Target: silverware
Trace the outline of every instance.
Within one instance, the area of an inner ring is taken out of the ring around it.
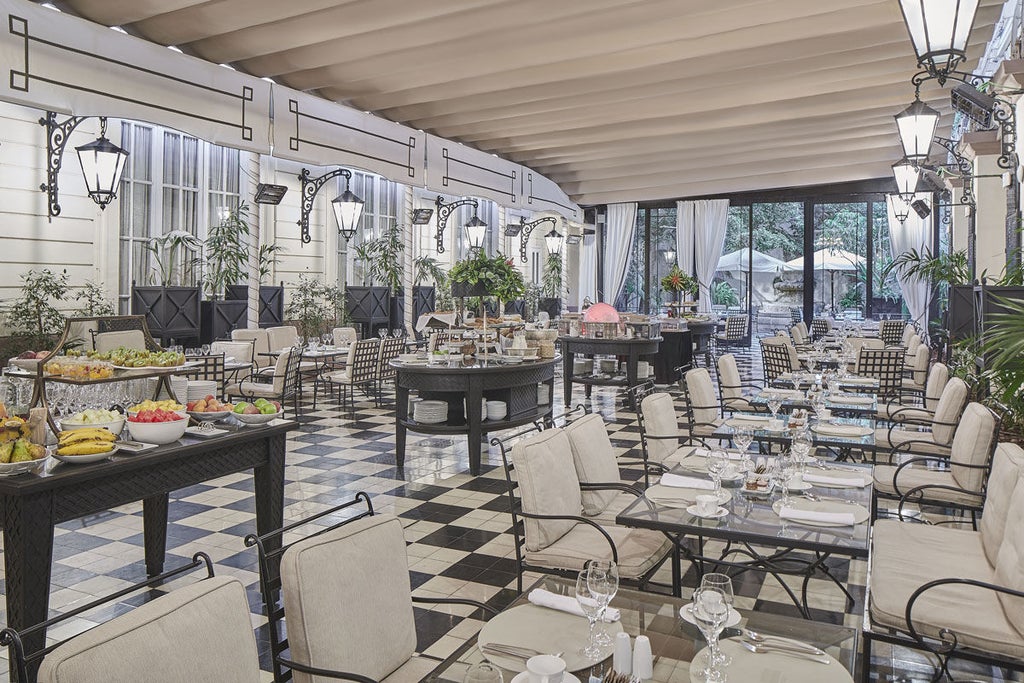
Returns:
[[[536,650],[524,647],[500,643],[485,643],[480,646],[483,651],[499,655],[509,656],[518,659],[526,660],[532,657],[546,653]],[[565,652],[557,652],[554,656],[561,657]]]
[[[833,502],[851,505],[860,505],[856,501],[852,501],[838,497],[822,496],[808,492],[802,492],[800,495],[813,502]]]
[[[742,634],[749,640],[757,644],[766,644],[777,643],[781,646],[788,646],[804,650],[812,654],[823,656],[827,653],[819,648],[808,643],[777,636],[762,634],[746,628],[741,628]]]
[[[808,660],[823,664],[830,664],[831,660],[829,658],[812,654],[806,651],[793,648],[788,648],[773,644],[755,643],[745,640],[741,640],[740,643],[744,648],[754,653],[781,654]]]

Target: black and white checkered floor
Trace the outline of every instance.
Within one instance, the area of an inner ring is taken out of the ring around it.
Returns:
[[[412,584],[417,595],[470,597],[502,608],[515,597],[514,554],[504,481],[497,448],[485,453],[482,476],[469,476],[465,439],[442,440],[411,435],[405,471],[394,467],[393,401],[378,409],[367,399],[357,404],[354,421],[331,402],[321,400],[316,412],[305,406],[301,427],[289,435],[286,477],[286,521],[297,520],[336,505],[362,490],[371,495],[376,511],[397,514],[405,524]],[[255,530],[251,475],[238,474],[171,494],[167,568],[186,562],[193,552],[204,551],[215,561],[217,574],[236,576],[247,586],[265,672],[269,670],[268,642],[259,594],[256,552],[243,546],[242,537]],[[52,615],[145,579],[141,504],[133,504],[61,525],[56,531],[51,594]],[[419,652],[444,658],[481,627],[468,608],[454,606],[429,610],[416,607]],[[846,581],[859,603],[847,613],[841,593],[828,580],[812,581],[810,591],[814,619],[858,627],[862,620],[866,563],[835,560],[832,572]],[[737,583],[737,607],[797,616],[796,610],[776,580],[747,572]],[[615,447],[622,454],[639,450],[639,432],[634,414],[619,407],[614,390],[595,391],[588,405],[604,416]],[[917,654],[876,646],[874,680],[928,681],[933,670]],[[85,617],[73,619],[49,634],[56,639],[68,637],[149,598],[144,594]],[[760,377],[760,356],[741,350],[738,357],[743,375]],[[641,471],[628,460],[621,469],[625,480],[639,480]],[[691,587],[696,574],[691,570],[683,580]],[[668,567],[658,579],[668,583]],[[573,403],[585,400],[581,389]],[[7,681],[5,664],[0,681]],[[554,394],[561,396],[560,382]]]

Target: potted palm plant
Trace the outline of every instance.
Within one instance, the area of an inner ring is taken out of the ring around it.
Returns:
[[[525,286],[522,274],[514,265],[513,260],[499,253],[490,258],[481,250],[474,256],[458,262],[453,266],[449,274],[449,278],[452,284],[452,295],[456,297],[495,297],[499,303],[498,310],[502,309],[500,303],[517,299],[525,294]]]
[[[205,257],[206,274],[204,285],[209,298],[201,303],[201,342],[206,343],[228,337],[232,329],[247,327],[248,302],[244,299],[222,298],[229,286],[236,285],[247,277],[249,228],[247,219],[248,207],[244,202],[236,209],[227,213],[219,222],[208,229],[205,245]]]
[[[278,285],[268,284],[278,260],[278,253],[285,251],[284,247],[275,243],[264,243],[260,245],[258,254],[259,294],[259,318],[258,323],[260,327],[270,327],[282,325],[284,320],[284,282]],[[243,284],[228,284],[225,293],[226,298],[248,300],[248,286]]]
[[[556,253],[549,253],[544,263],[541,279],[541,288],[543,296],[539,300],[539,311],[547,312],[551,319],[557,318],[561,311],[561,296],[563,292],[563,263],[561,255]]]
[[[149,284],[132,283],[131,308],[133,314],[146,316],[146,322],[153,337],[160,338],[165,345],[175,340],[198,339],[200,331],[200,311],[201,291],[199,286],[191,284],[200,263],[201,241],[189,232],[175,229],[158,237],[151,238],[145,248],[153,255],[154,267]]]

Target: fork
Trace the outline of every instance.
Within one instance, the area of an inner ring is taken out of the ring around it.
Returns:
[[[822,496],[808,492],[803,492],[799,494],[813,502],[833,502],[851,505],[860,505],[855,501],[848,500],[838,497]]]
[[[805,651],[780,646],[773,644],[755,643],[745,640],[739,640],[740,644],[745,648],[753,653],[780,654],[804,659],[827,665],[832,661],[827,657],[815,655]]]

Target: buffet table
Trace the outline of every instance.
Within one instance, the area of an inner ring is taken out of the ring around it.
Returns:
[[[285,447],[286,432],[297,425],[290,421],[277,421],[267,426],[224,427],[231,433],[203,439],[187,436],[173,444],[132,455],[118,455],[90,464],[63,464],[51,459],[42,473],[0,477],[0,522],[3,528],[6,589],[7,625],[18,630],[47,620],[55,525],[136,501],[142,501],[146,568],[150,577],[162,572],[166,545],[169,492],[240,471],[253,470],[257,534],[263,534],[283,526]],[[26,638],[26,652],[34,652],[43,646],[43,633]]]
[[[510,364],[505,364],[496,360],[475,362],[468,364],[458,361],[437,365],[390,361],[396,372],[396,465],[404,467],[407,431],[437,435],[468,435],[470,474],[479,475],[481,463],[481,441],[487,432],[511,428],[550,418],[552,409],[554,366],[558,358]],[[409,390],[417,390],[420,398],[446,401],[449,406],[447,422],[434,424],[417,423],[409,414]],[[482,402],[484,398],[506,402],[508,413],[503,420],[483,420]],[[547,403],[540,406],[538,399],[538,383],[547,385]]]
[[[564,403],[567,407],[571,405],[572,385],[576,383],[585,385],[588,398],[593,386],[607,386],[632,387],[637,384],[637,365],[640,357],[658,353],[662,337],[648,338],[596,338],[565,336],[559,338],[563,363],[563,393]],[[627,360],[625,377],[574,376],[573,371],[573,362],[576,355],[595,355],[624,356]],[[627,398],[631,405],[632,398]]]

